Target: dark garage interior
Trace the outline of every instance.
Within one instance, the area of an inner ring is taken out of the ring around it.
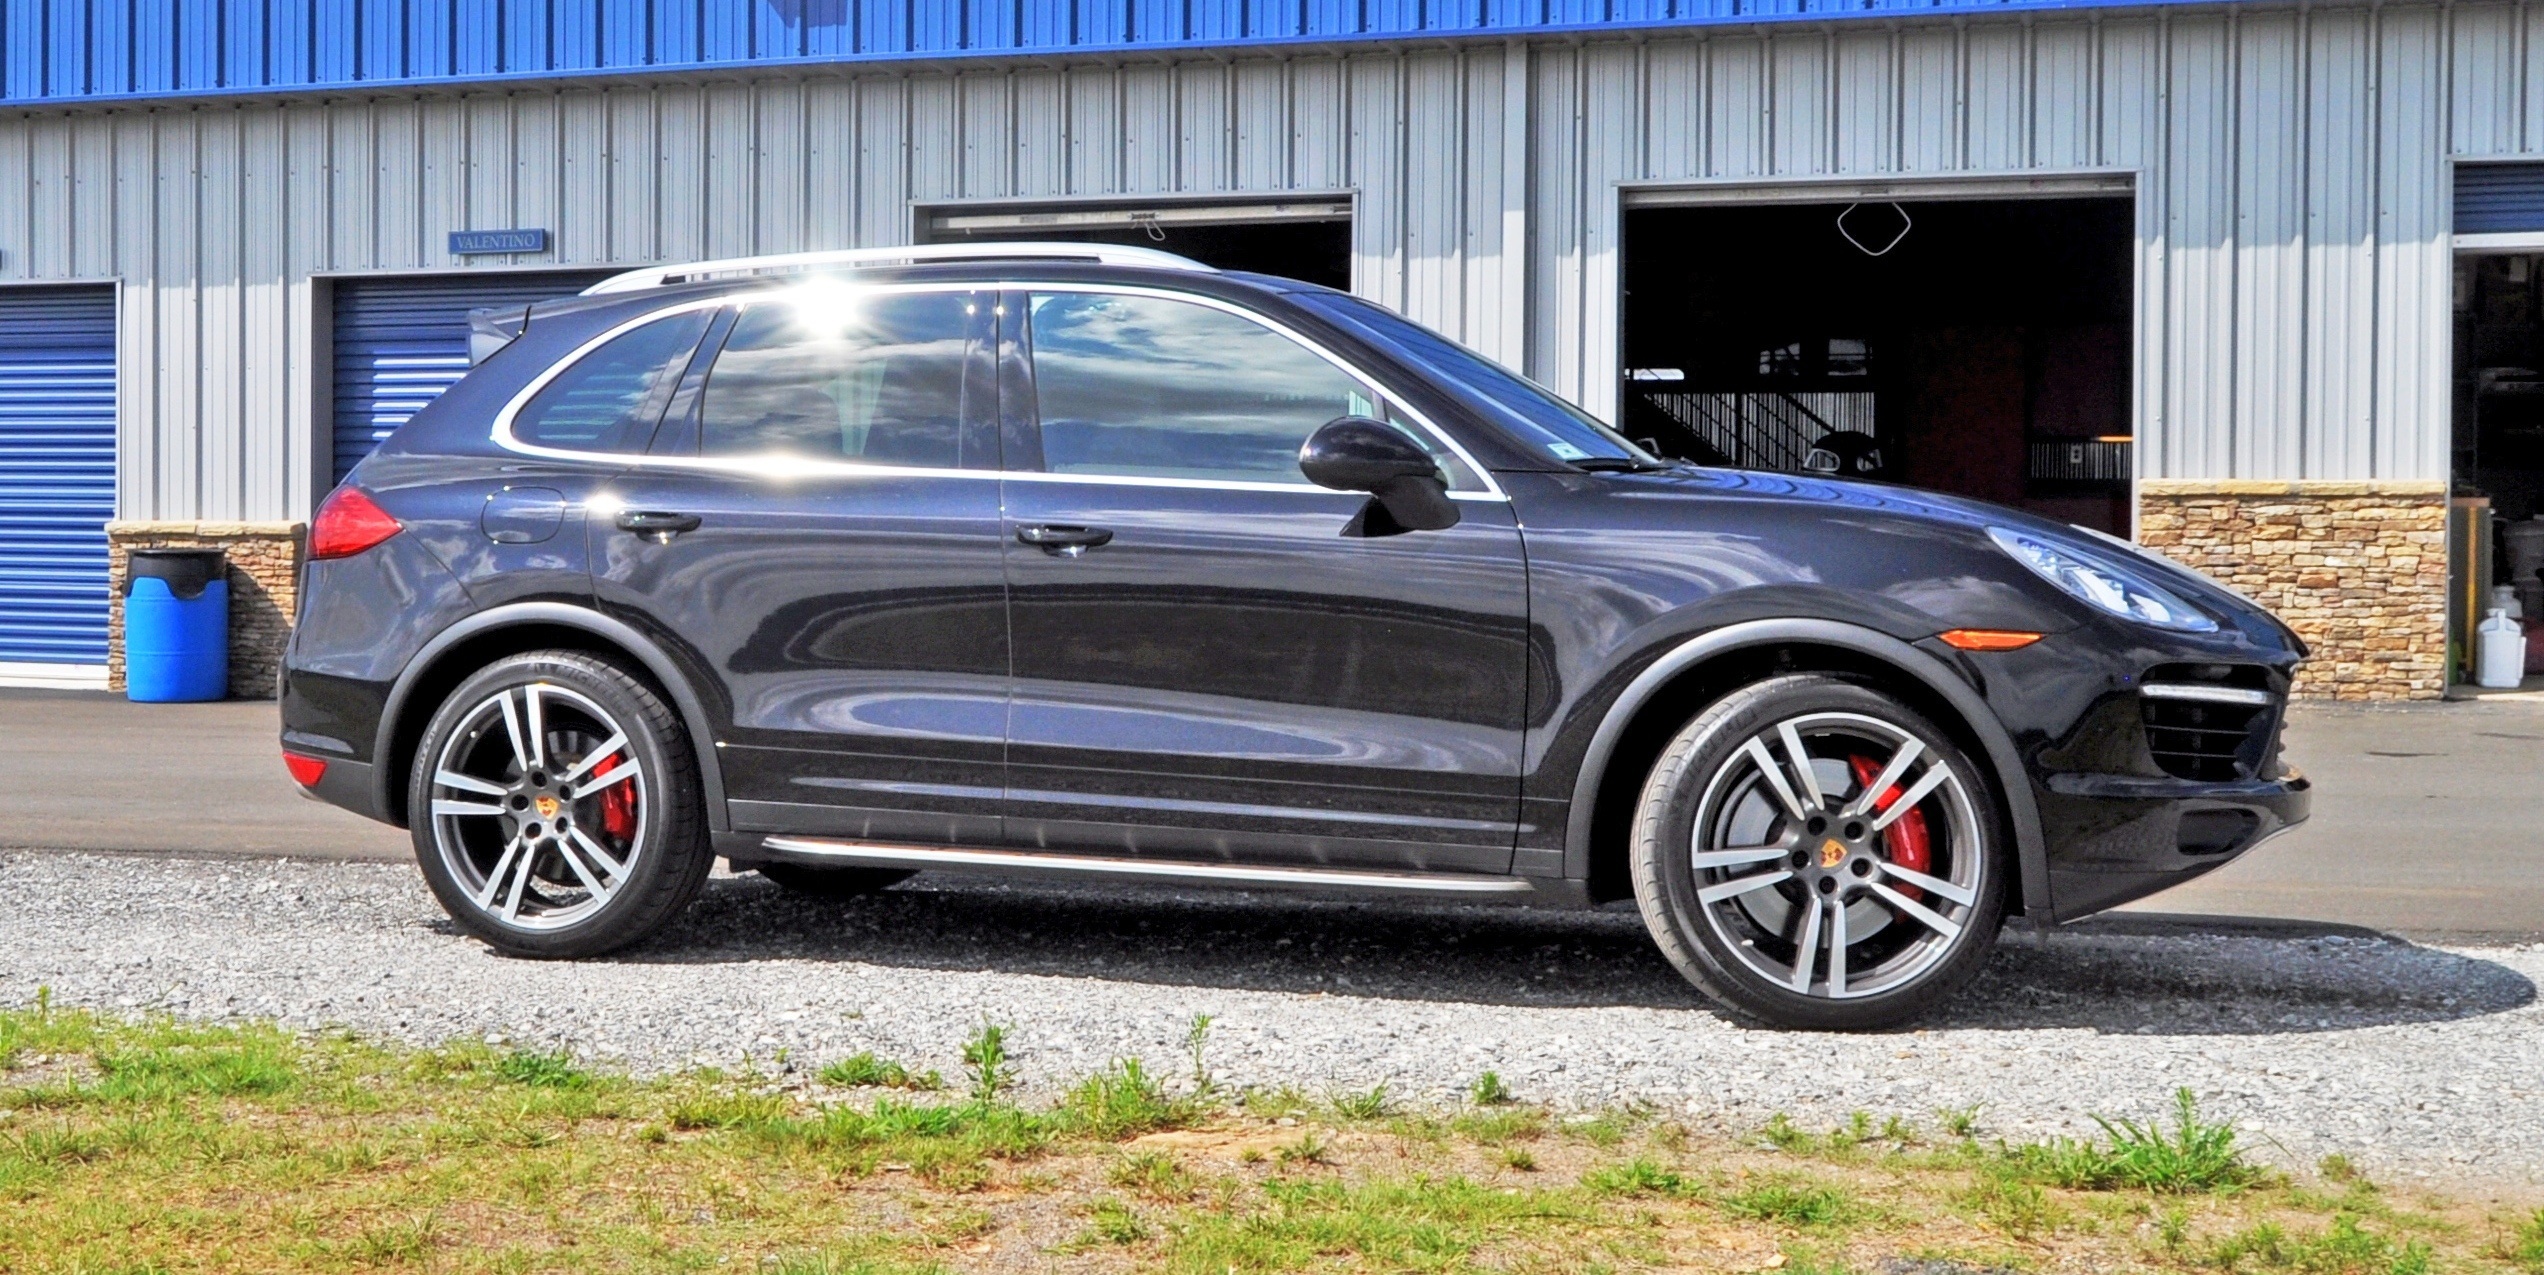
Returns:
[[[1713,464],[1873,479],[1971,496],[2124,535],[2129,527],[2133,206],[2127,197],[1633,208],[1624,214],[1623,430],[1663,453]]]
[[[953,209],[937,211],[925,221],[929,242],[1027,241],[1104,243],[1152,248],[1185,256],[1224,270],[1273,274],[1347,291],[1351,286],[1351,209],[1347,201],[1316,204],[1179,204],[1001,210]]]

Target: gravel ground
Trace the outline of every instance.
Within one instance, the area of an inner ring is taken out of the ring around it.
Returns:
[[[0,856],[13,887],[0,900],[0,1003],[24,1003],[43,985],[62,1003],[352,1028],[424,1044],[467,1035],[573,1051],[639,1071],[739,1062],[782,1073],[865,1049],[955,1074],[961,1039],[985,1018],[1010,1024],[1024,1083],[1043,1092],[1127,1053],[1183,1075],[1182,1038],[1193,1014],[1214,1015],[1208,1062],[1224,1083],[1327,1091],[1382,1083],[1402,1097],[1445,1103],[1490,1067],[1523,1098],[1577,1108],[1642,1100],[1699,1125],[1746,1131],[1781,1110],[1812,1127],[1859,1109],[1931,1122],[1935,1109],[1979,1104],[1988,1136],[2092,1133],[2092,1114],[2154,1118],[2180,1085],[2257,1137],[2268,1157],[2302,1164],[2335,1149],[2386,1171],[2525,1189],[2544,1184],[2544,946],[2438,949],[2360,932],[2256,928],[2214,933],[2137,916],[2007,940],[1977,986],[1924,1031],[1873,1036],[1807,1036],[1741,1029],[1700,1008],[1626,910],[1579,913],[1388,905],[1122,888],[1023,888],[934,876],[849,904],[808,904],[751,877],[719,878],[672,933],[618,959],[571,964],[510,961],[454,934],[410,867],[13,853]]]

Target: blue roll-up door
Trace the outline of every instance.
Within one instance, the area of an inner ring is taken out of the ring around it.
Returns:
[[[110,577],[105,526],[115,511],[116,293],[108,287],[0,288],[0,664],[105,665]]]
[[[337,481],[395,429],[468,371],[469,311],[482,307],[516,306],[577,293],[614,271],[465,273],[424,276],[338,279],[334,284],[333,476]]]
[[[2544,231],[2544,164],[2459,162],[2455,167],[2453,232],[2461,235]]]

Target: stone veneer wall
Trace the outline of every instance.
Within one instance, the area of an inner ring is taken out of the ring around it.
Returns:
[[[2304,697],[2350,700],[2438,699],[2446,690],[2448,574],[2447,541],[2448,491],[2444,482],[2381,482],[2148,480],[2140,482],[2138,541],[2243,592],[2275,612],[2303,637],[2314,652],[2300,669],[2296,692]]]
[[[230,663],[228,692],[232,698],[269,699],[276,696],[280,664],[296,612],[296,589],[305,549],[306,525],[299,522],[171,522],[117,521],[107,524],[111,588],[108,673],[110,690],[125,688],[123,588],[129,551],[138,548],[220,548],[228,558]]]

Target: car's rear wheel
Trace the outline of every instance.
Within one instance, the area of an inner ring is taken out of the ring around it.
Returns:
[[[1906,703],[1869,687],[1829,676],[1795,674],[1736,690],[1695,717],[1662,752],[1643,789],[1634,824],[1631,871],[1641,913],[1665,954],[1697,988],[1738,1014],[1776,1026],[1843,1030],[1891,1027],[1921,1015],[1976,975],[2002,922],[2005,876],[1992,788],[1950,736]]]
[[[410,825],[419,863],[436,896],[461,928],[509,954],[535,957],[585,957],[627,946],[656,930],[695,897],[713,863],[696,764],[676,715],[646,683],[608,661],[575,651],[542,651],[509,657],[475,673],[450,693],[425,729],[410,778]]]
[[[916,875],[908,870],[851,867],[833,867],[792,863],[763,863],[757,869],[759,874],[790,893],[825,899],[844,899],[875,893]]]

